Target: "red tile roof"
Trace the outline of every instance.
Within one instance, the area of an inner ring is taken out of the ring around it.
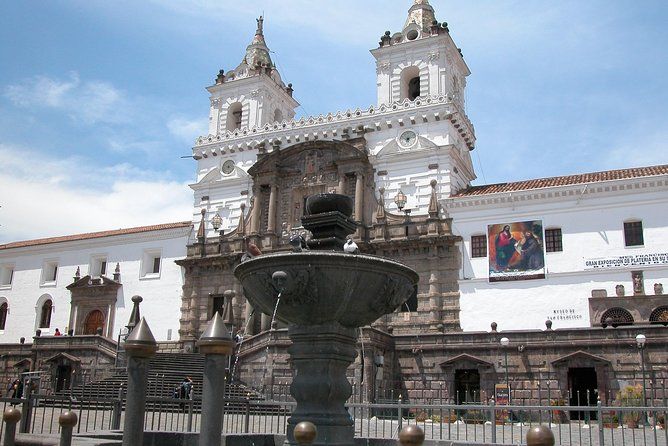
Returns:
[[[527,190],[598,182],[653,176],[664,175],[668,175],[668,165],[658,165],[654,166],[605,171],[573,175],[526,180],[515,182],[501,183],[476,186],[472,186],[452,196],[454,197],[464,197]]]
[[[183,222],[179,222],[129,228],[79,234],[22,241],[0,244],[0,250],[7,249],[33,246],[72,241],[91,239],[114,236],[172,229],[180,228],[184,228],[192,226],[192,222],[187,221]]]

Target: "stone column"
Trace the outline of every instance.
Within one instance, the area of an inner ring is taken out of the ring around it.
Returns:
[[[234,345],[229,333],[230,328],[224,323],[217,311],[198,343],[199,351],[205,356],[202,397],[201,427],[199,438],[199,446],[220,446],[222,439],[222,422],[224,403],[225,381],[225,369],[228,363],[227,359],[232,352]]]
[[[157,344],[146,321],[143,317],[139,323],[132,331],[126,341],[124,346],[128,359],[127,371],[128,375],[126,408],[123,432],[123,446],[142,446],[148,375],[148,366],[150,358],[156,354]]]
[[[361,172],[357,172],[356,175],[355,203],[355,220],[362,223],[363,217],[363,206],[364,182],[364,178]]]
[[[251,226],[251,232],[250,230],[251,235],[255,235],[259,234],[260,230],[261,210],[261,195],[260,188],[258,185],[257,192],[254,196],[254,200],[252,209]]]
[[[440,300],[438,271],[436,269],[435,261],[431,260],[432,269],[430,273],[429,284],[429,291],[428,295],[429,299],[429,309],[430,315],[429,319],[430,329],[435,330],[440,322],[440,313],[441,305]]]
[[[357,329],[345,327],[337,323],[330,323],[320,325],[306,326],[289,326],[288,333],[292,343],[288,350],[297,373],[291,385],[291,393],[297,402],[297,406],[288,420],[287,435],[287,442],[292,445],[298,445],[294,433],[296,425],[303,421],[312,421],[317,427],[318,437],[314,444],[321,445],[352,446],[354,442],[354,431],[353,422],[344,405],[352,393],[352,388],[346,377],[346,370],[356,357]]]
[[[268,222],[267,233],[275,233],[276,217],[277,198],[278,192],[278,187],[276,184],[272,184],[271,187],[270,192],[268,216]]]
[[[271,316],[268,315],[264,313],[261,313],[261,331],[266,331],[270,329],[271,327]]]
[[[345,190],[346,176],[344,172],[339,172],[339,176],[338,191],[339,194],[345,194]]]

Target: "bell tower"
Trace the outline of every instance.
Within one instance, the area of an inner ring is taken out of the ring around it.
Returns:
[[[215,80],[215,84],[207,88],[210,94],[209,134],[214,136],[237,132],[271,123],[292,119],[299,104],[292,96],[293,90],[291,84],[285,85],[272,60],[263,33],[263,16],[257,19],[257,27],[253,40],[246,50],[244,58],[235,69],[226,73],[221,69]]]
[[[464,109],[464,91],[466,84],[466,77],[471,74],[461,54],[450,35],[447,23],[440,23],[436,20],[434,10],[427,0],[415,0],[410,8],[402,31],[391,34],[388,30],[381,38],[379,47],[371,51],[377,62],[377,88],[378,106],[407,99],[412,101],[419,97],[448,95]]]

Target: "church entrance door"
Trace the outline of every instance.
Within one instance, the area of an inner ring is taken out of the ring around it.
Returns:
[[[71,365],[58,365],[56,373],[56,392],[69,389],[70,387],[72,373],[72,369]]]
[[[594,367],[577,367],[568,369],[569,397],[569,404],[573,406],[596,406],[598,393],[597,388],[597,375]],[[596,420],[596,411],[571,411],[570,416],[571,420]]]
[[[478,369],[457,369],[455,372],[455,384],[456,400],[457,404],[472,404],[480,401],[480,375]]]
[[[102,312],[98,310],[92,310],[87,316],[84,323],[83,335],[91,335],[96,334],[98,328],[102,328],[104,331],[104,324],[105,320],[104,316]]]

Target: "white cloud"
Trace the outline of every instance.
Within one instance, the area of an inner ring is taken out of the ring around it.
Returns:
[[[77,72],[71,72],[68,79],[63,80],[44,76],[35,76],[13,85],[6,87],[4,95],[16,105],[23,107],[46,107],[65,112],[73,119],[87,124],[104,123],[123,123],[132,121],[133,107],[122,92],[109,83],[101,81],[82,81]]]
[[[126,163],[109,166],[96,166],[77,158],[54,159],[40,155],[28,149],[0,144],[0,164],[7,167],[0,172],[0,190],[12,192],[2,194],[0,205],[1,238],[3,242],[118,228],[188,220],[192,213],[192,194],[186,183],[165,179],[169,176],[162,172],[147,171]],[[40,161],[30,163],[27,159]]]
[[[192,144],[197,137],[208,133],[208,130],[206,118],[194,119],[189,119],[181,117],[176,117],[171,119],[167,123],[167,127],[170,133],[188,144]]]

